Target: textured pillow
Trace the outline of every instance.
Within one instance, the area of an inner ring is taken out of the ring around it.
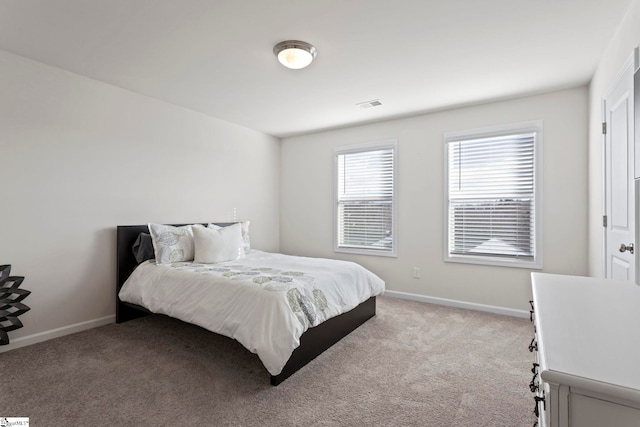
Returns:
[[[240,224],[242,233],[243,246],[243,250],[246,255],[250,252],[250,244],[249,229],[250,221],[244,221],[232,225]],[[224,228],[212,223],[208,223],[208,228],[217,229]]]
[[[142,263],[144,261],[155,258],[155,254],[152,239],[150,234],[146,233],[140,233],[132,247],[132,251],[136,260],[138,264]]]
[[[194,262],[199,263],[216,263],[234,260],[245,257],[243,246],[242,229],[240,224],[235,224],[227,227],[209,228],[199,227],[193,229],[194,244],[195,252]]]
[[[178,227],[160,224],[149,224],[149,230],[151,235],[157,264],[164,264],[168,263],[190,261],[194,258],[193,230],[194,225],[189,225]]]

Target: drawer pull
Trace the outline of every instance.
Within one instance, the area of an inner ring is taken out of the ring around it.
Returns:
[[[533,315],[535,310],[533,302],[533,300],[529,300],[529,303],[531,307],[530,314],[530,321],[533,322]]]
[[[531,392],[534,393],[539,389],[539,385],[536,383],[536,379],[538,375],[538,373],[534,373],[533,377],[529,385]]]
[[[542,402],[544,410],[545,408],[546,410],[545,401],[545,397],[535,396],[534,397],[535,402],[534,412],[535,416],[539,418],[539,403]]]
[[[534,336],[534,339],[533,337],[530,344],[528,347],[530,352],[536,351],[538,350],[537,343]]]

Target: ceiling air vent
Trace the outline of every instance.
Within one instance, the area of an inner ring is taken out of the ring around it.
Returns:
[[[358,103],[355,105],[361,108],[369,108],[379,106],[383,104],[377,99],[373,100],[364,102]]]

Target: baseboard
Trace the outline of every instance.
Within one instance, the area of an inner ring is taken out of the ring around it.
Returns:
[[[66,326],[47,331],[13,339],[10,338],[10,342],[8,345],[0,346],[0,353],[34,344],[67,335],[105,325],[115,322],[115,315],[110,315],[101,318],[95,319]]]
[[[522,318],[529,318],[529,312],[527,311],[494,306],[456,300],[434,297],[402,292],[386,290],[383,295],[395,298],[425,302],[434,304],[454,307],[487,312],[515,317]]]

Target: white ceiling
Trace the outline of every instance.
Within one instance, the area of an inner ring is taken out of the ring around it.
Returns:
[[[280,137],[575,86],[588,83],[607,44],[633,0],[182,0],[0,0],[0,48],[8,51],[73,72]],[[290,70],[279,65],[272,51],[274,44],[285,39],[299,39],[315,44],[319,54],[306,70]],[[384,105],[365,110],[354,104],[379,98]]]

